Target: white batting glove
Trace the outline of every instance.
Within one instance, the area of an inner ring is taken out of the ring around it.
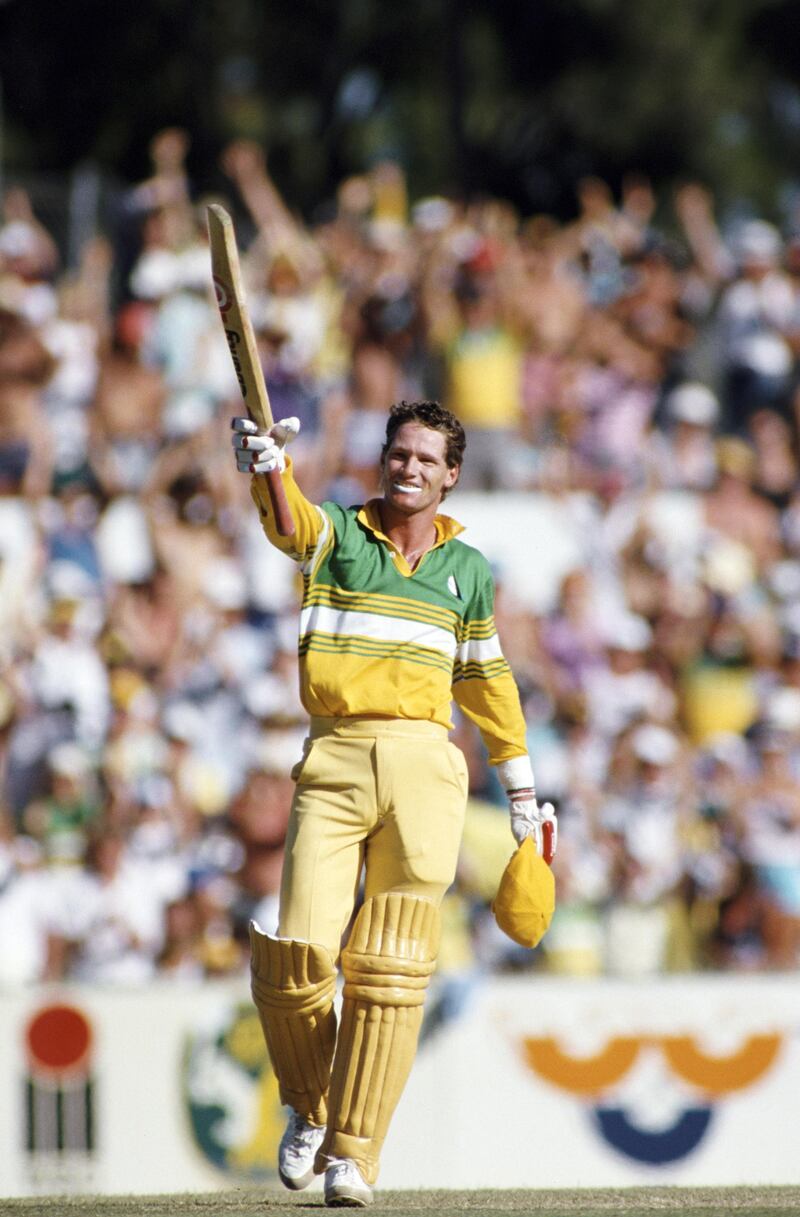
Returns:
[[[519,846],[528,836],[532,837],[538,853],[549,863],[555,854],[557,841],[557,824],[554,807],[548,802],[539,807],[536,798],[533,772],[529,755],[523,755],[503,761],[497,767],[498,778],[506,792],[509,803],[512,833]]]
[[[257,424],[248,418],[236,417],[230,421],[233,432],[232,441],[238,471],[244,473],[270,473],[277,469],[282,472],[285,468],[285,458],[284,447],[299,432],[300,426],[299,419],[292,417],[283,419],[273,425],[267,433],[260,432]]]
[[[548,802],[540,806],[537,802],[535,792],[532,788],[507,791],[512,833],[519,846],[528,836],[532,837],[538,853],[549,863],[555,855],[557,844],[557,822],[553,805]]]

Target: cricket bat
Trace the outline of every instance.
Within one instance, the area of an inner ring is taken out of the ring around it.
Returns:
[[[263,432],[269,430],[274,422],[255,338],[244,295],[236,238],[231,216],[219,204],[208,204],[207,221],[210,243],[212,275],[217,303],[238,383],[249,416]],[[265,474],[277,531],[282,537],[294,534],[294,525],[279,470]]]

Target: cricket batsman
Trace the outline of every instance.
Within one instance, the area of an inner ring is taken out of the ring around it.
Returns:
[[[292,1111],[279,1150],[279,1177],[289,1189],[302,1189],[323,1171],[325,1205],[358,1207],[370,1204],[383,1142],[415,1057],[427,985],[437,962],[440,902],[454,879],[468,792],[466,760],[448,738],[452,699],[478,727],[509,800],[511,829],[518,844],[530,836],[541,855],[544,836],[556,838],[553,808],[537,803],[518,690],[500,646],[493,618],[494,586],[488,562],[478,551],[457,539],[462,527],[438,509],[459,478],[465,447],[464,431],[455,416],[435,402],[402,403],[391,408],[381,458],[381,495],[362,506],[314,505],[301,494],[283,445],[299,426],[287,418],[264,432],[249,417],[231,420],[237,469],[252,476],[252,492],[267,538],[297,563],[303,580],[299,643],[301,695],[311,723],[302,757],[291,773],[296,783],[286,843],[277,937],[251,924],[252,990],[283,1101]],[[265,475],[279,469],[295,528],[291,537],[278,534]],[[334,998],[339,967],[344,977],[340,1024],[337,1029]],[[363,902],[357,906],[363,871]]]

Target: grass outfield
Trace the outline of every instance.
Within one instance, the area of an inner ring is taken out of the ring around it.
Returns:
[[[573,1217],[605,1217],[612,1213],[633,1217],[648,1217],[652,1214],[679,1212],[685,1217],[717,1217],[733,1211],[741,1217],[796,1217],[800,1212],[800,1187],[679,1188],[654,1187],[629,1189],[424,1191],[378,1191],[370,1213],[376,1217],[386,1214],[395,1217],[435,1213],[440,1217],[458,1217],[462,1214],[535,1214],[539,1217],[568,1213]],[[92,1217],[276,1217],[324,1212],[321,1192],[296,1193],[238,1190],[218,1193],[180,1194],[163,1196],[63,1197],[32,1197],[0,1201],[1,1217],[54,1217],[58,1215]]]

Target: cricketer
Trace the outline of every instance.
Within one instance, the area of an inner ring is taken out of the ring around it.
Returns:
[[[303,582],[299,645],[301,696],[311,722],[302,757],[292,772],[296,785],[290,816],[275,937],[251,923],[252,991],[289,1121],[279,1148],[278,1174],[287,1188],[302,1189],[323,1172],[325,1205],[358,1207],[370,1204],[384,1139],[416,1054],[425,993],[437,959],[440,902],[454,879],[468,792],[465,757],[450,740],[452,700],[478,728],[508,799],[511,831],[518,844],[530,836],[540,855],[556,828],[552,805],[537,803],[519,694],[494,627],[494,579],[483,555],[457,538],[462,526],[438,509],[459,478],[465,447],[464,431],[455,416],[435,402],[402,403],[391,408],[381,458],[381,495],[362,506],[314,505],[303,496],[284,445],[299,427],[289,418],[264,431],[248,417],[231,420],[237,469],[252,476],[252,493],[268,540],[298,564]],[[265,476],[279,469],[295,528],[291,536],[279,534]],[[334,1004],[338,968],[344,979],[339,1027]]]

